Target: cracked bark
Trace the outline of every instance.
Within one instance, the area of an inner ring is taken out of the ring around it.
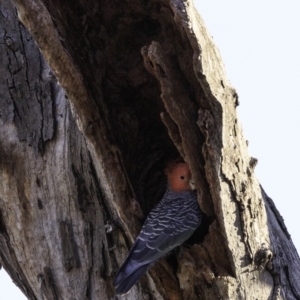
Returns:
[[[0,261],[18,286],[29,299],[109,299],[116,298],[112,285],[112,278],[123,261],[147,214],[160,198],[165,188],[164,167],[167,161],[179,153],[189,164],[197,187],[199,203],[205,215],[202,225],[190,241],[189,245],[159,261],[124,298],[133,299],[300,299],[300,266],[299,257],[281,217],[273,202],[261,188],[254,175],[255,159],[248,156],[247,147],[235,109],[238,104],[238,96],[227,80],[220,56],[191,2],[170,0],[88,1],[14,0],[19,17],[29,31],[17,20],[16,12],[9,0],[3,0],[0,6],[1,52],[0,110]],[[34,42],[33,37],[41,50],[43,56]]]

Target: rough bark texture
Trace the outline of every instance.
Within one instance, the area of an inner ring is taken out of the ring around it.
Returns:
[[[0,71],[0,129],[0,262],[29,299],[112,299],[115,295],[111,280],[124,259],[147,214],[160,198],[166,185],[163,171],[167,161],[179,154],[189,163],[197,187],[199,204],[205,215],[203,224],[190,241],[190,247],[183,247],[180,253],[175,252],[158,262],[123,299],[300,299],[300,260],[281,217],[272,201],[261,188],[254,175],[255,159],[249,157],[241,127],[236,115],[237,95],[227,80],[219,53],[190,1],[161,0],[147,1],[140,0],[112,1],[14,0],[19,17],[30,33],[18,22],[15,9],[8,0],[2,0],[0,6]],[[43,57],[33,40],[32,35],[42,52]]]

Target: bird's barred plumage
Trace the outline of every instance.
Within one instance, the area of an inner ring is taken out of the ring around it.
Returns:
[[[171,250],[180,245],[190,237],[200,224],[202,216],[197,200],[197,193],[193,190],[186,190],[179,192],[175,192],[167,189],[162,199],[150,213],[145,222],[140,233],[130,251],[127,258],[116,276],[114,281],[114,285],[118,294],[125,294],[148,269],[152,264]]]

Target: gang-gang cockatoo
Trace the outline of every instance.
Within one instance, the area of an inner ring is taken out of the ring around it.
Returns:
[[[176,247],[180,245],[190,237],[201,223],[202,215],[197,200],[197,192],[191,187],[191,173],[188,164],[182,161],[174,161],[169,163],[165,171],[168,179],[168,185],[163,197],[160,201],[152,210],[149,214],[125,261],[118,272],[114,280],[114,284],[117,294],[126,294],[137,281],[149,268],[157,260]]]

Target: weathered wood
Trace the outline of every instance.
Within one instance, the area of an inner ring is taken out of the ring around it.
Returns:
[[[0,8],[0,70],[2,75],[0,85],[0,262],[29,299],[116,299],[112,283],[113,276],[125,258],[130,246],[140,229],[145,216],[160,198],[166,185],[164,171],[167,161],[180,154],[189,164],[197,187],[199,203],[205,214],[203,224],[191,240],[189,246],[171,254],[156,264],[123,299],[300,299],[300,260],[281,217],[272,201],[261,188],[254,175],[256,160],[248,156],[247,147],[236,112],[239,98],[227,79],[220,56],[191,1],[162,0],[148,1],[137,0],[111,1],[13,0],[20,20],[29,29],[30,33],[17,21],[16,12],[8,0],[2,0]],[[32,36],[42,51],[43,56],[33,41]]]

